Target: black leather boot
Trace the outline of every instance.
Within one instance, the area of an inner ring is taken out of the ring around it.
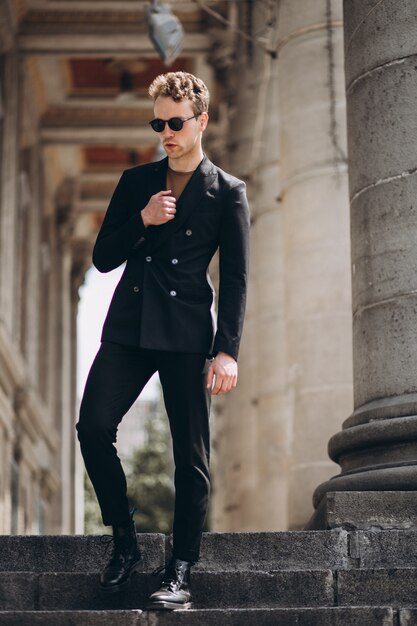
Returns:
[[[137,571],[141,557],[137,544],[136,531],[132,513],[132,520],[127,526],[113,526],[113,536],[111,539],[113,542],[113,553],[100,578],[100,587],[102,592],[107,593],[112,593],[117,592],[129,584],[131,576]]]
[[[146,609],[148,610],[164,610],[187,609],[191,608],[190,573],[193,562],[172,558],[165,569],[165,574],[159,590],[150,595]]]

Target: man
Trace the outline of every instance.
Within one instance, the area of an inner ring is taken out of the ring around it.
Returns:
[[[248,264],[249,211],[243,182],[231,176],[212,164],[202,151],[202,136],[208,122],[209,93],[205,84],[193,75],[182,72],[172,72],[157,77],[148,90],[154,102],[155,119],[149,122],[158,135],[168,156],[162,161],[131,168],[124,172],[113,195],[93,251],[93,262],[99,271],[107,272],[127,261],[123,275],[115,291],[103,329],[101,346],[90,370],[83,397],[77,429],[85,464],[99,502],[104,524],[113,526],[114,549],[112,557],[100,578],[103,592],[114,592],[125,586],[139,566],[140,556],[136,541],[136,533],[126,495],[126,480],[115,446],[118,425],[154,372],[159,371],[173,442],[175,469],[175,510],[173,528],[173,555],[167,566],[161,588],[150,597],[148,608],[163,609],[186,608],[190,606],[190,569],[199,559],[201,538],[209,494],[209,420],[210,396],[227,393],[237,385],[237,360],[245,307]],[[208,264],[219,247],[219,290],[217,330],[214,334],[211,312],[213,293],[207,278]]]

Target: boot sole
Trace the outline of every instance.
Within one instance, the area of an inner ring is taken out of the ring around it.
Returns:
[[[131,581],[132,576],[137,573],[140,569],[141,559],[132,568],[127,579],[121,583],[116,585],[112,585],[104,586],[100,584],[100,593],[104,594],[104,595],[117,593],[123,590],[128,587]]]
[[[190,602],[183,604],[174,603],[159,601],[161,602],[157,602],[149,603],[145,608],[145,610],[188,610],[192,608],[192,603]]]

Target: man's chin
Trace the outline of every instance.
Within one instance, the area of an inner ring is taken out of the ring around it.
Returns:
[[[179,159],[183,157],[183,153],[179,151],[175,150],[167,150],[166,152],[168,157],[172,160]]]

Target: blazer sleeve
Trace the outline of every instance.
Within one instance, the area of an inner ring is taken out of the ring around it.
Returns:
[[[111,199],[102,225],[97,237],[92,256],[95,267],[101,272],[109,272],[122,264],[145,240],[145,233],[146,229],[142,220],[140,208],[131,209],[132,197],[130,189],[128,171],[124,171],[116,187]]]
[[[246,196],[246,185],[242,182],[229,190],[225,206],[225,213],[221,227],[219,247],[219,293],[217,323],[217,329],[212,350],[214,355],[221,351],[227,353],[237,360],[245,313],[249,263],[249,241],[250,219],[249,208]]]

